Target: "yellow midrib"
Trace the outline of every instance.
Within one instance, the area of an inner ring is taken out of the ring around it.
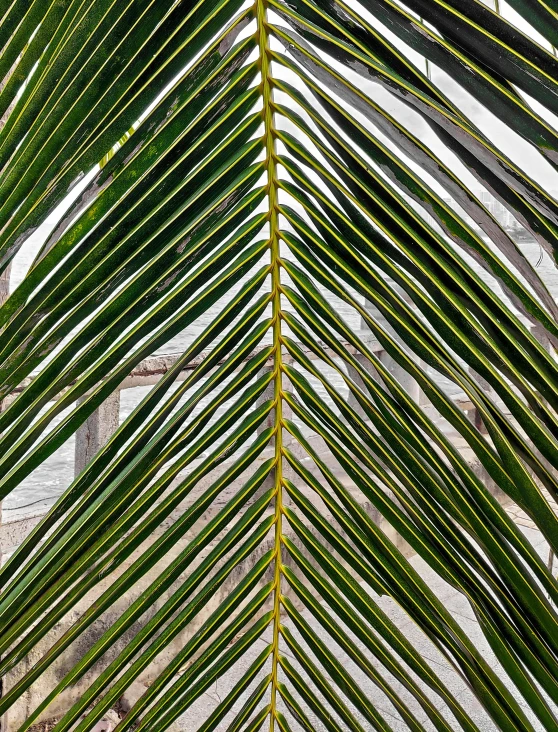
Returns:
[[[282,344],[281,331],[281,309],[280,244],[278,214],[278,188],[276,174],[276,160],[274,120],[273,89],[269,51],[269,35],[267,27],[267,4],[265,0],[256,0],[255,7],[261,76],[261,88],[263,104],[264,135],[266,158],[269,216],[269,234],[272,288],[274,395],[275,409],[275,431],[274,435],[275,449],[275,535],[274,539],[275,553],[272,659],[270,732],[274,732],[276,715],[276,702],[278,681],[280,622],[282,558],[282,520],[283,516],[282,491],[282,379],[283,372],[281,349]]]

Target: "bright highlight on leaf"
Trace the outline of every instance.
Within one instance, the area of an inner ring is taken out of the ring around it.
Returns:
[[[558,250],[558,202],[548,181],[558,179],[558,4],[553,0],[404,0],[5,0],[0,6],[0,264],[4,279],[25,255],[33,264],[0,307],[0,501],[13,494],[76,434],[88,434],[110,396],[147,378],[131,412],[80,464],[88,463],[2,563],[0,572],[0,730],[201,730],[414,730],[558,730],[558,588],[552,565],[558,549],[558,307],[551,287]]]

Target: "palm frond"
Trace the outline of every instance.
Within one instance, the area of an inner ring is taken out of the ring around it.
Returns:
[[[558,26],[554,1],[510,0],[514,20],[476,0],[254,0],[139,0],[12,0],[0,14],[0,270],[30,262],[24,278],[0,308],[0,500],[17,493],[147,358],[179,340],[181,352],[0,567],[0,713],[14,732],[53,718],[55,732],[92,730],[111,707],[125,711],[116,730],[168,730],[180,718],[200,730],[468,730],[555,730],[558,725],[558,586],[540,546],[558,554],[558,367],[558,307],[549,282],[487,203],[491,196],[542,249],[549,272],[557,263],[558,204],[547,182],[558,173]],[[490,134],[476,110],[483,108],[507,140]],[[522,531],[509,508],[520,510],[534,529]],[[122,699],[140,685],[142,690],[124,710]]]

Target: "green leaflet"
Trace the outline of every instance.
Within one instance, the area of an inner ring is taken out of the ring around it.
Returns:
[[[558,108],[555,97],[558,90],[556,75],[558,63],[552,54],[537,44],[478,0],[452,0],[441,2],[437,0],[430,5],[422,0],[410,0],[409,7],[420,14],[426,20],[433,23],[443,34],[454,40],[459,38],[459,42],[473,57],[478,58],[497,72],[502,72],[504,63],[506,67],[505,76],[540,101],[547,107],[554,110]]]

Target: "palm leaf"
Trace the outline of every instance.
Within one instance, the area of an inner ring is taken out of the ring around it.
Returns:
[[[5,275],[24,258],[34,257],[26,275],[0,308],[0,499],[13,495],[67,442],[144,361],[179,338],[181,351],[0,568],[0,715],[19,732],[51,718],[55,732],[93,729],[111,707],[125,710],[116,730],[165,730],[180,720],[200,730],[439,729],[555,730],[558,725],[558,585],[539,547],[558,553],[558,368],[558,308],[547,282],[486,203],[488,192],[542,248],[548,270],[557,262],[558,204],[532,163],[528,167],[483,129],[472,108],[481,104],[550,179],[558,170],[557,8],[548,0],[510,0],[518,26],[478,0],[279,0],[119,1],[12,0],[0,10],[0,268]],[[524,531],[512,517],[520,511],[534,529]]]

